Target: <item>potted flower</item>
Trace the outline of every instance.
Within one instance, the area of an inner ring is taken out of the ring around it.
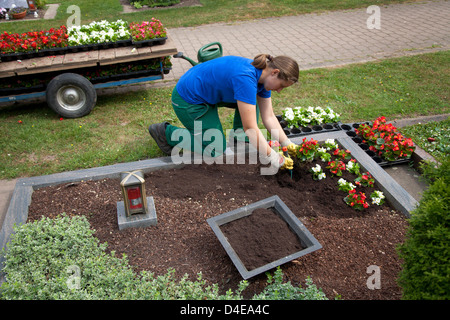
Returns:
[[[23,7],[13,7],[15,8],[11,8],[9,12],[11,12],[10,13],[14,19],[21,19],[25,17],[27,13],[27,9]]]

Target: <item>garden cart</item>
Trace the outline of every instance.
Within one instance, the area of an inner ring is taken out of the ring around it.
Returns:
[[[136,48],[132,46],[121,46],[98,50],[85,50],[81,49],[75,52],[23,59],[4,62],[0,62],[0,83],[7,84],[15,83],[16,88],[0,87],[0,104],[8,103],[23,100],[35,99],[44,97],[49,107],[59,115],[66,118],[75,118],[85,116],[91,112],[96,103],[97,97],[96,89],[126,85],[162,79],[171,70],[169,57],[177,52],[172,39],[168,38],[164,44]],[[144,64],[154,64],[154,69],[123,73],[122,66],[133,64],[140,66]],[[104,69],[111,70],[106,76],[100,72]],[[168,62],[168,69],[162,64]],[[22,83],[27,83],[27,86],[20,87]],[[49,80],[42,83],[42,79]]]

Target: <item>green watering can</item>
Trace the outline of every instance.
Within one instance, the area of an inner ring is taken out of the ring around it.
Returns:
[[[198,62],[196,62],[189,58],[184,56],[183,52],[179,52],[172,57],[177,58],[182,58],[186,60],[192,64],[192,66],[194,66],[200,63],[204,62],[220,57],[222,57],[223,53],[222,46],[219,42],[213,42],[201,47],[198,51],[197,58]],[[217,47],[212,47],[215,46]]]

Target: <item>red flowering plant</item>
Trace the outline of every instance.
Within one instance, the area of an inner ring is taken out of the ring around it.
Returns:
[[[385,160],[392,161],[410,158],[415,149],[412,139],[406,138],[398,132],[397,128],[390,123],[386,123],[386,119],[384,116],[376,119],[371,126],[367,124],[362,124],[355,130],[357,134],[361,135],[364,140],[362,141],[369,145],[369,149],[385,159]]]
[[[303,161],[309,161],[307,162],[313,161],[319,148],[318,141],[311,138],[311,140],[307,141],[306,142],[306,138],[303,138],[302,144],[297,147],[296,154],[297,158],[298,158]]]
[[[0,53],[4,54],[20,52],[37,51],[43,49],[58,48],[67,46],[67,38],[68,38],[66,25],[59,28],[52,28],[47,30],[27,32],[23,34],[3,32],[0,36]]]
[[[167,32],[162,23],[158,19],[152,18],[151,21],[147,21],[140,23],[136,23],[134,22],[129,25],[131,36],[133,41],[140,41],[149,40],[157,38],[163,38],[167,36]]]
[[[340,160],[336,160],[328,162],[328,166],[325,168],[329,169],[332,174],[336,176],[342,176],[343,172],[344,171],[345,171],[346,166],[344,162]]]
[[[355,179],[355,184],[358,186],[370,187],[374,187],[375,180],[369,172],[367,172],[362,174]]]
[[[336,157],[341,158],[343,160],[350,160],[351,158],[351,154],[349,150],[345,150],[337,148],[336,148],[333,153]]]
[[[356,189],[351,189],[348,194],[344,199],[345,202],[350,206],[356,210],[362,210],[369,207],[369,203],[366,201],[366,197],[365,193],[361,192],[357,193]]]

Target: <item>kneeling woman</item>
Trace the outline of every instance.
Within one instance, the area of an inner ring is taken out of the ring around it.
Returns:
[[[292,160],[274,151],[268,144],[266,139],[258,126],[259,113],[265,127],[271,134],[271,138],[279,141],[282,146],[287,146],[289,151],[296,147],[286,136],[273,111],[271,96],[271,91],[279,92],[283,89],[292,85],[298,81],[299,71],[298,63],[291,58],[284,56],[273,57],[267,54],[259,54],[253,60],[235,56],[226,56],[218,58],[199,64],[192,68],[181,77],[172,93],[172,103],[175,113],[185,128],[181,128],[171,125],[167,122],[154,124],[149,127],[149,132],[163,152],[170,154],[174,146],[193,151],[201,151],[203,155],[214,157],[221,155],[226,147],[226,141],[218,113],[218,107],[229,107],[236,108],[233,126],[235,132],[243,129],[249,142],[259,151],[260,156],[277,168],[292,168]],[[222,134],[219,140],[216,134],[213,143],[204,137],[205,133],[213,128]],[[190,137],[187,144],[184,137]],[[182,136],[184,141],[180,142]]]

